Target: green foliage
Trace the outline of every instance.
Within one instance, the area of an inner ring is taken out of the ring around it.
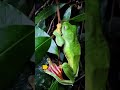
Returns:
[[[81,13],[83,14],[80,14],[70,19],[71,21],[80,22],[85,20],[85,13]]]
[[[58,90],[58,82],[55,80],[51,85],[49,89],[50,90]]]
[[[46,31],[46,29],[45,20],[43,20],[39,22],[36,26],[45,31]]]
[[[52,82],[50,88],[47,90],[71,90],[71,87],[73,86],[65,86],[61,84],[59,84],[56,80]]]
[[[50,53],[52,53],[58,55],[58,49],[55,43],[46,32],[42,30],[38,27],[36,25],[35,32],[35,55],[36,59],[35,57],[36,61],[35,59],[37,65],[46,53],[48,51]]]
[[[0,12],[3,12],[1,13],[0,14],[0,28],[10,25],[30,25],[34,26],[34,22],[33,22],[21,12],[15,8],[13,6],[6,3],[0,2]]]
[[[30,13],[32,9],[34,4],[34,0],[32,0],[29,2],[26,0],[4,0],[2,1],[11,5],[17,9],[18,9],[23,13],[28,16]]]
[[[30,47],[34,47],[34,23],[27,17],[21,12],[13,7],[13,6],[6,3],[0,1],[0,35],[0,69],[0,90],[5,90],[13,84],[16,77],[21,70],[23,70],[24,65],[30,58],[34,51],[35,50]]]
[[[46,53],[49,48],[51,43],[51,39],[48,37],[36,37],[35,40],[35,60],[36,64],[40,63],[40,61],[42,58]],[[43,49],[44,49],[44,50],[43,51]]]
[[[0,37],[1,35],[0,40],[1,44],[0,45],[0,89],[2,90],[6,88],[10,85],[11,85],[13,81],[17,75],[19,71],[23,69],[23,65],[28,61],[34,51],[33,49],[29,49],[34,46],[34,42],[30,42],[34,40],[34,27],[32,26],[8,26],[10,27],[0,28]]]
[[[69,20],[70,19],[72,6],[70,6],[65,12],[63,18],[63,20]]]
[[[57,9],[57,5],[52,5],[50,6],[49,6],[45,8],[39,13],[38,14],[35,18],[35,24],[39,23],[40,21],[45,19],[49,17],[51,15],[57,11],[56,7]],[[66,4],[60,4],[60,8],[61,8]]]

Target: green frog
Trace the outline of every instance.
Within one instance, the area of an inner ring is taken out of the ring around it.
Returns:
[[[44,71],[48,74],[52,76],[60,83],[64,85],[73,85],[74,81],[75,83],[75,79],[78,75],[79,69],[80,60],[81,50],[80,44],[77,38],[77,27],[74,25],[72,25],[68,22],[63,22],[61,26],[60,22],[58,25],[57,23],[57,29],[52,33],[57,37],[55,38],[56,44],[60,47],[64,46],[63,47],[63,51],[65,56],[67,60],[67,62],[65,62],[61,65],[58,66],[49,59],[48,60],[49,65],[47,69],[44,69]],[[67,76],[69,80],[67,80],[63,79],[62,74],[64,72],[66,76]]]

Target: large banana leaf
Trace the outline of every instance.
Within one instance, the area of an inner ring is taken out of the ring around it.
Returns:
[[[32,26],[21,25],[19,26],[15,25],[17,26],[11,26],[4,28],[0,28],[0,90],[5,90],[14,83],[15,78],[20,71],[22,70],[25,63],[26,62],[29,60],[32,55],[34,51],[34,27]]]
[[[15,8],[11,5],[4,2],[1,2],[0,0],[0,28],[5,27],[9,25],[30,25],[34,26],[34,22],[33,22],[21,12],[17,9]]]
[[[0,90],[5,90],[14,83],[14,81],[19,72],[23,69],[24,65],[30,58],[34,51],[34,23],[30,20],[21,12],[15,8],[11,5],[7,4],[8,3],[2,2],[0,0]]]

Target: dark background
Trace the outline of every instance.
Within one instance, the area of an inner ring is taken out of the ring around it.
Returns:
[[[108,42],[110,49],[110,63],[109,78],[108,77],[109,82],[108,86],[108,90],[120,90],[120,65],[119,60],[120,62],[120,0],[103,0],[104,3],[101,5],[105,5],[106,2],[107,4],[107,5],[106,9],[102,10],[106,13],[104,13],[103,22],[105,34],[108,41]]]

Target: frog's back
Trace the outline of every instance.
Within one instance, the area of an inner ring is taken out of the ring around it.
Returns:
[[[64,52],[67,59],[68,60],[70,61],[68,63],[71,67],[71,69],[72,67],[75,74],[78,72],[80,58],[81,52],[81,50],[79,42],[71,42],[73,43],[65,44],[64,48]]]
[[[63,35],[62,36],[65,42],[64,47],[64,53],[68,61],[69,66],[70,65],[74,72],[76,74],[78,70],[80,58],[80,53],[81,55],[80,48],[81,50],[79,42],[77,38],[77,27],[74,25],[69,24],[71,23],[65,22],[64,22],[62,26],[62,33]]]

